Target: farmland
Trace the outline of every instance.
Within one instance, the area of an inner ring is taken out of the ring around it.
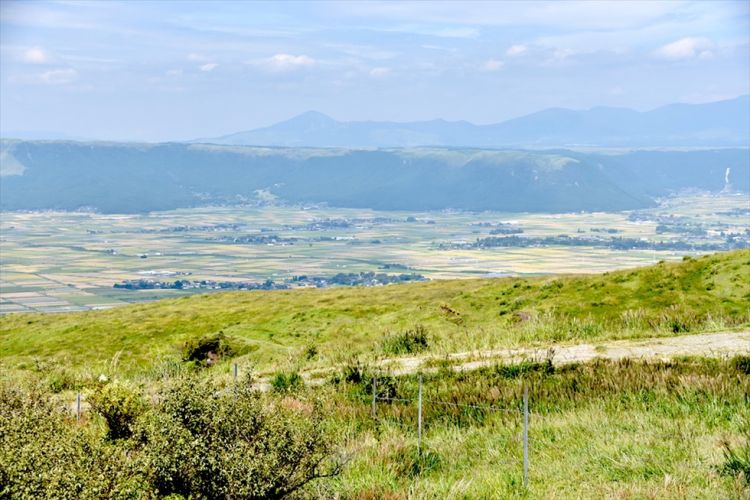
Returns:
[[[0,274],[0,312],[56,312],[92,310],[128,304],[272,281],[282,287],[331,285],[336,274],[378,273],[389,276],[414,275],[426,279],[545,275],[556,273],[593,273],[646,264],[724,249],[730,239],[733,246],[747,246],[749,225],[747,197],[741,194],[691,194],[662,200],[658,207],[634,212],[554,214],[518,214],[487,212],[402,212],[286,206],[219,207],[184,209],[138,215],[119,215],[82,212],[3,212],[0,217],[0,254],[3,264]],[[514,237],[530,244],[489,247],[477,244],[479,240],[506,245]],[[127,282],[152,283],[145,287],[114,287]],[[187,285],[172,286],[177,279]],[[638,242],[638,249],[626,248]]]

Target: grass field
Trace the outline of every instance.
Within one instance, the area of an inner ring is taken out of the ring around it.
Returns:
[[[557,366],[542,359],[455,373],[440,362],[444,354],[484,347],[532,345],[544,348],[570,343],[676,335],[750,326],[750,250],[739,250],[601,274],[449,280],[371,288],[303,289],[284,291],[213,293],[94,311],[57,314],[25,313],[0,316],[0,392],[7,401],[0,409],[0,486],[0,495],[48,496],[64,490],[79,498],[208,494],[213,484],[239,488],[249,476],[259,482],[273,467],[242,475],[248,456],[277,463],[287,441],[326,454],[325,464],[344,464],[339,474],[312,482],[299,493],[304,497],[381,498],[748,498],[750,457],[750,353],[732,358],[678,358],[667,361],[601,360]],[[433,371],[395,376],[377,361],[417,353],[434,358]],[[530,396],[530,480],[528,490],[522,486],[521,400],[524,384]],[[186,344],[194,345],[224,333],[217,367],[184,360]],[[264,411],[272,426],[249,441],[243,428],[255,422],[249,411]],[[423,448],[417,451],[417,386],[423,376]],[[308,384],[296,374],[314,368],[328,368],[320,384]],[[68,410],[80,391],[87,405],[79,423]],[[271,448],[242,454],[243,447],[274,434]],[[126,437],[112,438],[110,423],[128,417]],[[259,376],[271,378],[270,391],[262,394],[250,388]],[[189,485],[173,478],[207,477],[207,483]],[[372,416],[372,379],[377,378],[376,417]],[[230,371],[238,362],[242,377],[234,383]],[[192,430],[183,427],[193,418],[202,424]]]
[[[553,370],[515,371],[500,367],[459,374],[445,372],[425,377],[423,418],[425,423],[422,458],[417,453],[416,376],[395,379],[395,398],[411,400],[379,403],[377,419],[370,418],[366,387],[345,385],[345,396],[335,396],[339,425],[358,437],[350,444],[355,459],[333,488],[345,497],[374,498],[744,498],[750,493],[740,478],[722,474],[724,442],[740,443],[742,430],[750,415],[746,400],[750,391],[750,377],[730,361],[690,359],[666,363],[622,362],[594,362]],[[523,384],[530,386],[530,467],[528,491],[522,487],[521,397]],[[451,402],[454,406],[434,405],[431,400]],[[500,411],[482,410],[491,405]]]
[[[0,366],[6,370],[35,370],[40,361],[48,374],[61,370],[85,371],[92,380],[101,373],[125,373],[148,372],[167,360],[180,358],[184,343],[223,333],[237,355],[236,360],[265,372],[284,364],[298,368],[326,367],[358,355],[373,359],[384,355],[383,338],[420,326],[429,334],[428,353],[436,355],[481,348],[545,345],[606,339],[646,337],[727,328],[748,324],[750,316],[750,250],[741,250],[634,269],[589,276],[448,280],[370,288],[365,287],[255,292],[234,292],[197,295],[107,310],[61,314],[16,314],[0,316]],[[303,354],[314,346],[315,356]]]

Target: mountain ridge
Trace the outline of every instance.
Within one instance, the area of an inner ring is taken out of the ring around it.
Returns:
[[[237,145],[303,147],[381,148],[431,146],[496,148],[519,147],[568,147],[578,145],[605,147],[750,147],[750,94],[731,99],[700,104],[674,103],[643,112],[621,107],[597,106],[584,110],[553,107],[493,124],[477,125],[463,120],[451,121],[440,119],[405,122],[381,121],[339,121],[319,111],[308,111],[272,125],[212,138],[198,139],[186,142]]]
[[[366,150],[235,146],[175,143],[93,143],[2,140],[0,144],[0,210],[75,209],[87,207],[110,213],[135,213],[214,204],[262,203],[260,193],[291,204],[327,203],[331,206],[388,210],[437,210],[446,209],[538,212],[615,211],[653,206],[655,199],[683,189],[697,189],[718,192],[725,188],[725,172],[730,167],[733,188],[745,192],[750,191],[750,150],[728,149],[683,152],[667,151],[640,151],[617,154],[588,153],[566,150],[531,151],[466,148],[414,148]]]

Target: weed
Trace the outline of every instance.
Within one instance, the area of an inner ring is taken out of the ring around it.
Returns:
[[[382,351],[388,355],[396,355],[417,353],[427,350],[429,346],[428,335],[427,331],[422,324],[417,324],[414,328],[396,335],[392,335],[385,338],[382,343]]]
[[[274,391],[278,393],[290,392],[294,392],[304,386],[304,381],[300,374],[296,371],[288,373],[279,371],[275,374],[271,380],[271,385]]]

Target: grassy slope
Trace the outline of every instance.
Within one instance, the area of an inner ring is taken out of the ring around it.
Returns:
[[[320,353],[317,363],[322,365],[362,352],[377,352],[382,336],[421,323],[430,331],[433,351],[464,350],[477,347],[659,335],[710,328],[717,324],[706,317],[721,318],[720,325],[747,322],[750,303],[750,249],[684,261],[593,276],[566,276],[553,278],[456,280],[373,288],[346,288],[265,292],[233,292],[193,296],[101,311],[63,314],[19,314],[0,316],[0,363],[7,368],[28,368],[34,359],[55,360],[73,368],[96,369],[119,353],[119,366],[128,370],[152,365],[159,357],[174,355],[186,339],[222,331],[250,351],[247,357],[261,369],[299,357],[302,348],[315,343]]]
[[[416,375],[395,379],[396,397],[412,400],[408,403],[378,404],[378,421],[369,418],[370,406],[367,383],[356,392],[348,386],[334,388],[338,402],[331,418],[340,418],[338,426],[356,425],[360,433],[353,445],[357,456],[336,485],[343,497],[376,498],[743,498],[741,483],[721,474],[723,440],[737,441],[737,430],[750,415],[746,400],[750,384],[750,377],[728,360],[684,359],[664,363],[631,361],[578,364],[547,372],[512,373],[502,367],[459,373],[445,372],[424,376],[425,404],[423,410],[426,471],[412,472],[416,459]],[[523,383],[530,386],[530,494],[525,496],[521,484],[521,413],[506,411],[520,409]],[[496,413],[430,404],[431,399],[506,409]]]

